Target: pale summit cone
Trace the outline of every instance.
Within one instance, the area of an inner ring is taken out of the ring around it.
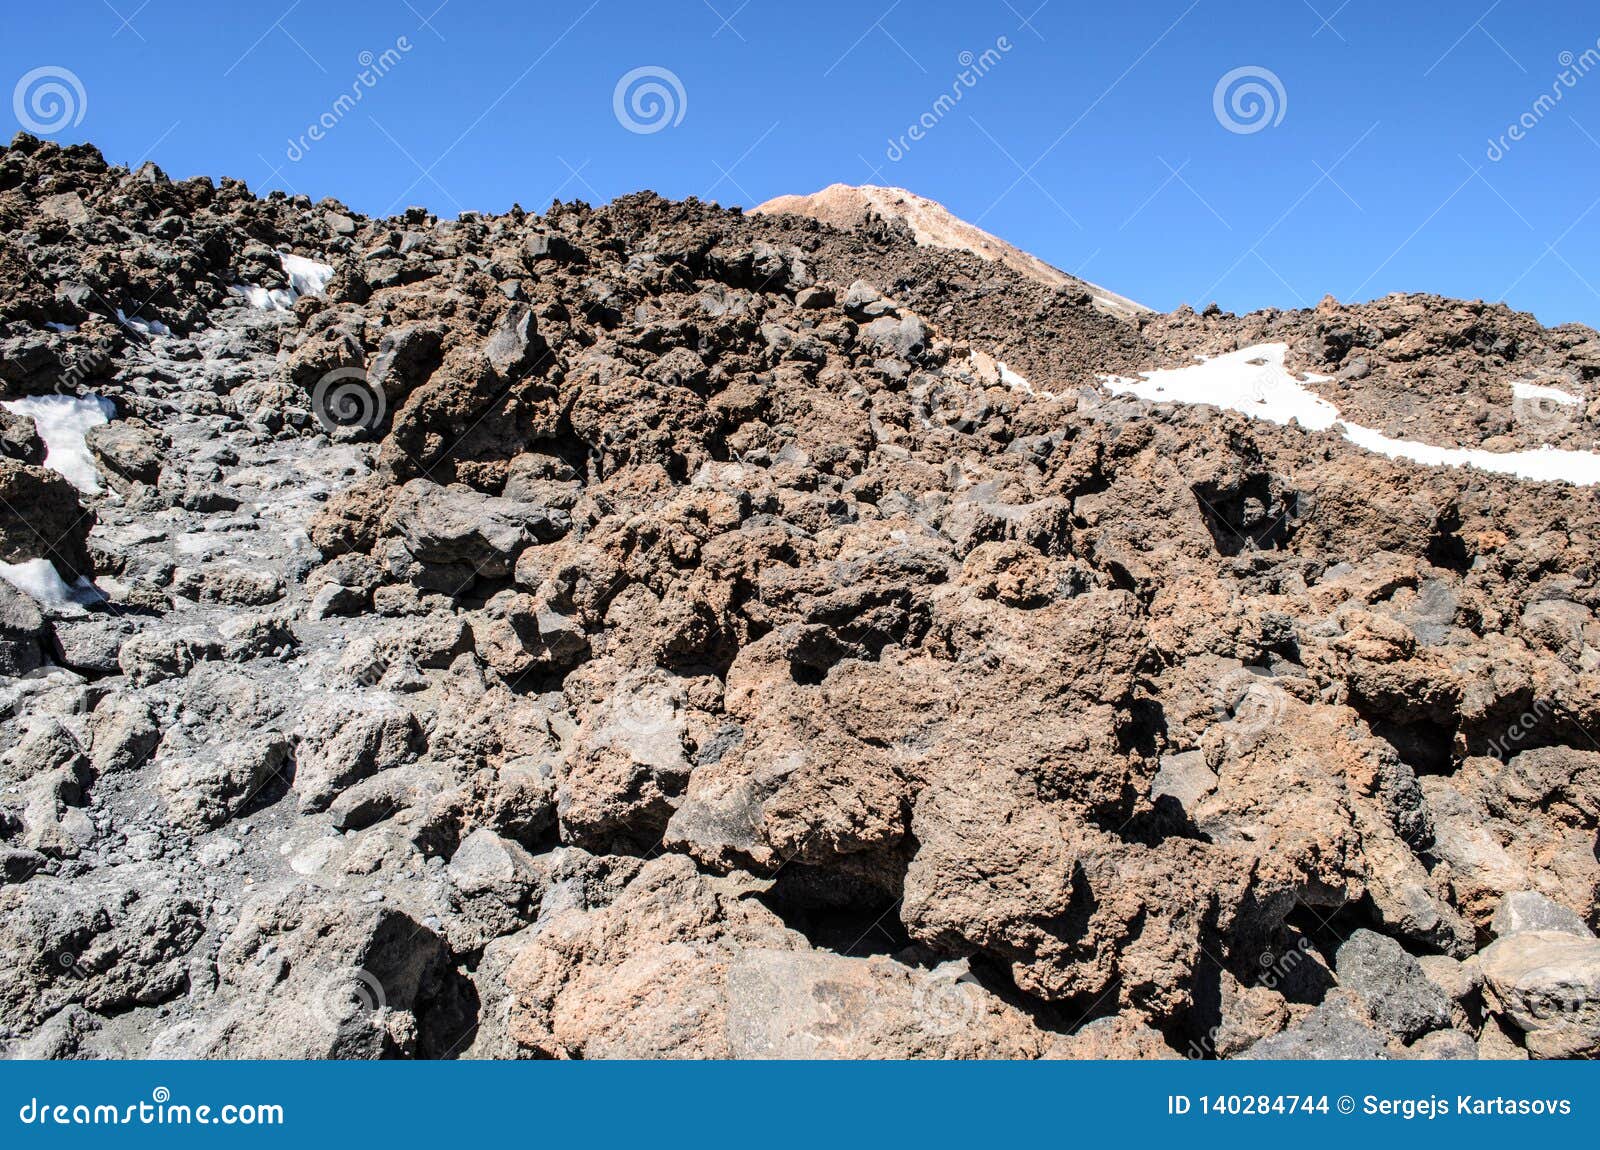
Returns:
[[[970,252],[986,260],[1002,263],[1023,275],[1051,287],[1072,286],[1087,290],[1100,310],[1126,320],[1152,309],[1104,288],[1071,275],[960,218],[935,201],[901,188],[872,185],[853,186],[837,183],[811,195],[785,195],[770,199],[751,210],[756,213],[803,215],[847,230],[875,216],[902,221],[910,228],[918,245]]]

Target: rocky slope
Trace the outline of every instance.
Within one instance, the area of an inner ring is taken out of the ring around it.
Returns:
[[[872,185],[852,186],[836,183],[813,194],[779,196],[753,208],[755,214],[794,214],[821,221],[847,231],[881,221],[905,226],[918,245],[968,252],[988,261],[998,261],[1027,278],[1051,288],[1069,288],[1088,292],[1099,310],[1128,320],[1151,309],[1101,287],[1068,274],[1005,241],[961,219],[936,202],[901,188]]]
[[[1107,316],[1080,286],[1042,284],[993,259],[919,244],[893,219],[854,227],[638,196],[526,215],[365,219],[339,205],[107,166],[96,152],[19,137],[0,156],[0,574],[0,1036],[16,1054],[50,1057],[1529,1057],[1600,1052],[1600,746],[1594,488],[1493,473],[1517,451],[1580,467],[1600,354],[1588,328],[1546,329],[1501,307],[1410,297],[1291,313]],[[1254,383],[1223,408],[1139,398],[1196,356],[1238,352]],[[1291,392],[1392,437],[1375,451],[1348,428],[1250,418]],[[1491,470],[1412,463],[1418,444],[1489,452]]]

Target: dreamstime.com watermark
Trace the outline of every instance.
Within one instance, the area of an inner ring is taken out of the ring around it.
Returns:
[[[1273,70],[1257,65],[1248,65],[1236,68],[1224,74],[1217,82],[1213,91],[1213,111],[1218,123],[1231,133],[1242,135],[1252,134],[1281,124],[1287,112],[1288,97],[1284,84]]]
[[[670,69],[657,65],[647,65],[632,69],[618,80],[613,90],[613,112],[619,124],[632,133],[642,135],[651,134],[681,124],[687,112],[687,92],[679,76]]]
[[[1577,55],[1567,50],[1559,54],[1558,63],[1561,69],[1550,83],[1548,92],[1541,93],[1533,102],[1497,139],[1492,137],[1487,142],[1486,156],[1490,162],[1498,162],[1508,154],[1513,145],[1520,142],[1562,103],[1568,91],[1576,88],[1578,82],[1600,66],[1600,37],[1594,44]]]
[[[1535,699],[1533,706],[1519,715],[1500,736],[1490,740],[1484,747],[1484,755],[1505,762],[1512,758],[1522,743],[1541,729],[1554,710],[1553,704],[1546,699]]]
[[[965,50],[958,54],[957,61],[961,70],[954,76],[947,91],[937,97],[927,111],[923,112],[898,138],[889,138],[885,154],[890,162],[898,162],[908,154],[913,144],[921,141],[949,115],[963,99],[966,93],[1004,59],[1014,46],[1006,35],[1000,35],[992,46],[977,54]]]
[[[297,162],[304,158],[314,144],[320,142],[351,113],[377,83],[402,62],[414,46],[405,35],[400,35],[392,46],[377,54],[370,51],[362,51],[358,57],[359,71],[349,86],[349,91],[341,93],[332,103],[298,138],[288,138],[285,155],[290,162]]]
[[[371,381],[364,369],[356,367],[342,367],[325,373],[313,388],[310,401],[312,413],[321,427],[330,435],[340,431],[372,431],[380,426],[386,414],[387,403],[385,394],[381,387]]]
[[[1273,991],[1288,983],[1291,975],[1312,953],[1312,943],[1303,935],[1288,949],[1278,954],[1270,950],[1262,952],[1259,958],[1259,971],[1254,984]],[[1218,1057],[1218,1042],[1222,1029],[1220,1025],[1213,1027],[1190,1043],[1184,1055],[1191,1060],[1204,1060]]]
[[[150,1099],[123,1105],[103,1103],[54,1103],[33,1097],[19,1108],[18,1120],[27,1126],[185,1126],[196,1125],[283,1126],[286,1122],[284,1106],[272,1103],[226,1103],[219,1106],[172,1103],[170,1090],[159,1085],[152,1091]]]
[[[88,107],[87,93],[79,77],[71,70],[58,65],[46,65],[33,69],[22,76],[14,86],[12,106],[15,117],[25,130],[41,136],[47,136],[82,123]]]

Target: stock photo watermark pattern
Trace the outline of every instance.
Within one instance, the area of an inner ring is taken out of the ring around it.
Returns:
[[[12,108],[15,118],[24,130],[44,136],[50,136],[81,125],[88,111],[88,97],[83,83],[72,70],[57,65],[44,65],[29,71],[18,80],[13,91]]]
[[[969,91],[1005,59],[1015,46],[1007,35],[999,35],[992,46],[977,54],[966,50],[959,54],[957,62],[961,69],[951,81],[948,92],[941,93],[923,113],[898,137],[889,139],[884,154],[886,159],[896,163],[906,158],[914,146],[940,125],[947,116],[955,112]]]
[[[1288,109],[1288,95],[1284,85],[1276,73],[1260,65],[1245,65],[1227,72],[1216,82],[1212,97],[1213,113],[1219,124],[1232,133],[1244,136],[1282,125]]]
[[[1536,97],[1528,108],[1497,137],[1488,139],[1485,155],[1490,162],[1498,163],[1504,160],[1514,146],[1524,140],[1565,102],[1567,98],[1590,73],[1600,66],[1600,38],[1592,46],[1586,46],[1579,54],[1564,50],[1558,57],[1559,71],[1549,85],[1549,91]]]
[[[1095,1119],[1167,1137],[1250,1116],[1353,1138],[1380,1127],[1524,1136],[1481,1117],[1575,1118],[1568,1071],[1436,1069],[1425,1062],[1548,1062],[1600,1055],[1599,825],[1600,631],[1594,342],[1490,300],[1333,290],[1403,282],[1468,201],[1524,228],[1494,244],[1582,272],[1586,212],[1559,234],[1511,176],[1546,146],[1576,145],[1596,53],[1574,53],[1530,114],[1542,140],[1497,169],[1472,160],[1483,127],[1452,119],[1450,172],[1406,179],[1402,115],[1327,83],[1328,59],[1376,49],[1369,13],[1299,5],[1248,47],[1220,35],[1198,3],[1090,17],[1053,4],[806,11],[806,36],[784,36],[771,11],[719,1],[633,23],[599,2],[491,35],[448,2],[354,17],[287,3],[228,26],[226,81],[251,94],[276,75],[304,98],[273,107],[249,175],[195,174],[212,109],[186,104],[176,148],[124,122],[124,74],[101,52],[28,44],[59,67],[17,66],[12,112],[27,132],[0,159],[6,415],[0,421],[0,950],[0,1044],[14,1057],[220,1065],[120,1092],[87,1075],[70,1092],[16,1070],[18,1126],[312,1125],[325,1095],[403,1097],[484,1097],[462,1130],[541,1090],[562,1099],[545,1138],[578,1108],[564,1086],[660,1061],[794,1060],[796,1082],[832,1082],[810,1059],[886,1060],[920,1100],[893,1135],[908,1141],[937,1109],[991,1109],[985,1139],[1010,1143],[1043,1090]],[[1537,58],[1490,12],[1437,22],[1436,81],[1407,64],[1408,95]],[[1188,307],[1109,291],[1130,255],[1186,267]],[[279,1094],[276,1067],[361,1060],[438,1061],[432,1080],[333,1069],[322,1084]],[[1270,309],[1226,311],[1242,279],[1273,284]],[[724,1116],[772,1095],[753,1070]],[[162,32],[112,8],[123,45]],[[1129,1088],[1120,1061],[1178,1062]],[[518,1059],[529,1078],[445,1065]],[[109,156],[75,143],[109,117]],[[262,1062],[256,1086],[224,1077],[244,1058]],[[951,205],[878,183],[936,184]],[[1401,1065],[1305,1069],[1323,1058]],[[1301,258],[1313,239],[1336,274]]]
[[[31,1097],[18,1111],[17,1119],[24,1127],[96,1127],[283,1126],[288,1122],[285,1105],[274,1102],[231,1102],[194,1104],[173,1101],[172,1093],[166,1086],[156,1086],[146,1099],[123,1103],[97,1101],[91,1102],[62,1102]]]
[[[364,50],[357,59],[360,69],[349,85],[349,90],[336,97],[325,111],[298,136],[287,140],[284,155],[288,161],[298,163],[320,142],[358,108],[368,93],[405,60],[414,46],[406,35],[399,35],[392,46],[377,54]]]
[[[387,413],[387,398],[382,387],[373,382],[365,368],[345,367],[335,369],[321,376],[313,387],[310,397],[311,411],[322,428],[329,433],[356,431],[375,431],[383,423]]]
[[[648,135],[679,126],[683,121],[688,109],[687,91],[678,75],[668,68],[657,65],[645,65],[633,69],[622,75],[615,84],[612,101],[613,112],[619,124],[633,134]]]

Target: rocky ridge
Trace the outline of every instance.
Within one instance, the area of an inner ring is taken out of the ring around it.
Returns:
[[[878,220],[905,225],[918,245],[969,252],[983,259],[1003,263],[1024,277],[1052,288],[1069,288],[1088,291],[1098,310],[1123,318],[1132,318],[1151,309],[1099,286],[1070,275],[1003,240],[957,217],[937,202],[900,188],[871,185],[853,186],[834,184],[813,194],[779,196],[751,209],[754,214],[790,214],[813,218],[847,231]]]
[[[1503,307],[1410,296],[1302,312],[1111,317],[1080,286],[1040,284],[1000,262],[919,244],[890,218],[851,228],[641,195],[497,216],[364,218],[338,204],[107,166],[97,152],[19,137],[0,161],[0,379],[6,399],[103,397],[115,416],[82,436],[103,491],[75,488],[23,416],[0,420],[0,685],[0,1034],[18,1054],[51,1057],[1530,1057],[1600,1052],[1600,860],[1600,666],[1592,489],[1384,459],[1336,435],[1113,395],[1101,381],[1270,340],[1374,426],[1405,400],[1408,432],[1494,448],[1585,443],[1586,406],[1558,440],[1516,405],[1509,381],[1537,377],[1586,398],[1600,373],[1593,331],[1543,328]]]

